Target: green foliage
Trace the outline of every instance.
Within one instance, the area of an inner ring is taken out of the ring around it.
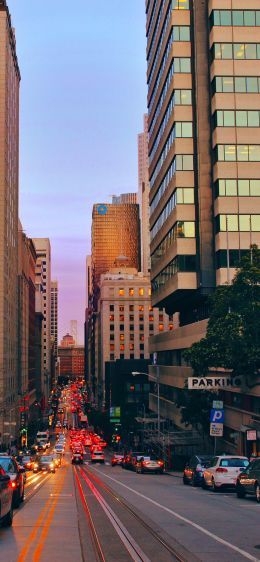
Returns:
[[[177,406],[181,409],[182,421],[186,426],[190,424],[193,428],[197,429],[200,433],[204,434],[209,434],[209,428],[210,410],[212,407],[212,401],[218,397],[215,393],[204,391],[185,390],[184,392],[180,393]]]
[[[256,246],[252,246],[251,251],[247,256],[243,258],[231,285],[218,287],[211,298],[211,312],[208,324],[206,337],[199,342],[192,345],[190,349],[186,351],[185,356],[192,366],[195,375],[207,375],[210,368],[223,368],[232,370],[232,376],[245,376],[245,379],[258,377],[260,369],[260,251]]]

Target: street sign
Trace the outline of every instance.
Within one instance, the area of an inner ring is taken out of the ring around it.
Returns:
[[[224,423],[224,410],[222,409],[211,409],[210,416],[210,422]]]
[[[113,423],[120,424],[120,418],[110,418],[110,423]]]
[[[241,379],[238,377],[230,378],[232,377],[215,377],[212,376],[208,377],[188,377],[188,389],[195,390],[214,390],[222,388],[227,388],[231,387],[233,388],[240,387],[242,383]]]
[[[223,435],[223,423],[210,423],[210,436],[218,437],[222,437]]]
[[[213,400],[213,408],[218,410],[219,408],[220,410],[223,409],[223,401],[219,400]]]
[[[247,430],[246,433],[246,437],[247,441],[256,441],[257,439],[257,432],[254,428],[253,430]]]
[[[120,418],[121,414],[121,410],[120,406],[116,407],[110,407],[110,418]]]

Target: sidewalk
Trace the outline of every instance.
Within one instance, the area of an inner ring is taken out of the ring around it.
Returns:
[[[181,478],[183,477],[183,472],[175,471],[170,469],[166,469],[165,472],[167,474],[174,477]]]

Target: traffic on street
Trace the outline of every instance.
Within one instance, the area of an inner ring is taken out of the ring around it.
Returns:
[[[126,451],[123,446],[113,446],[105,440],[103,432],[99,432],[85,421],[85,398],[81,386],[73,383],[61,389],[56,413],[50,430],[38,432],[31,451],[21,452],[15,457],[5,454],[0,454],[1,512],[1,559],[20,562],[33,561],[108,561],[159,561],[165,562],[177,560],[191,562],[260,560],[259,509],[259,489],[252,482],[259,477],[258,459],[249,464],[248,458],[227,456],[194,456],[186,466],[183,473],[167,469],[162,460],[144,451]]]

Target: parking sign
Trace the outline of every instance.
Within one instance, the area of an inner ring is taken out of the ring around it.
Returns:
[[[223,423],[224,421],[224,410],[222,409],[211,409],[210,418],[210,422],[213,423]]]

